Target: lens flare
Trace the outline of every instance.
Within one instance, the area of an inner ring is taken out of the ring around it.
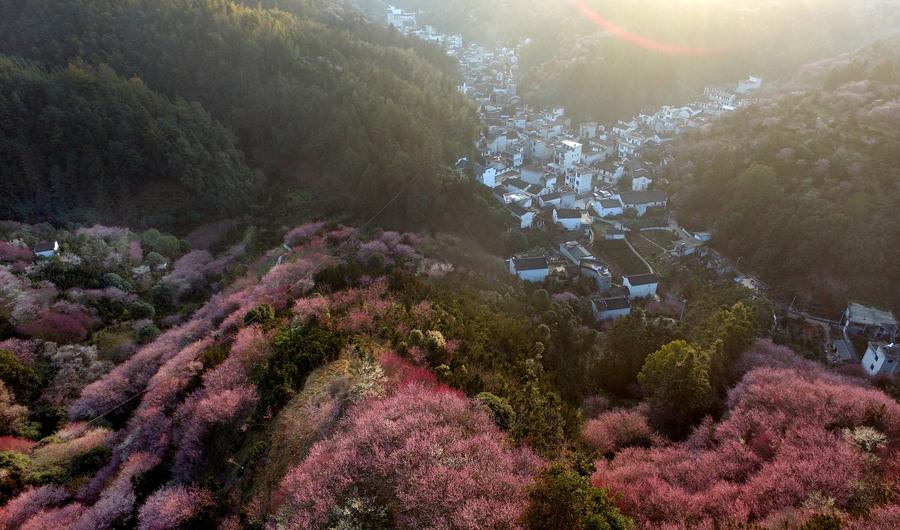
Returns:
[[[658,41],[650,37],[633,32],[603,17],[592,8],[583,0],[569,0],[571,4],[587,18],[610,34],[627,42],[644,49],[671,55],[692,55],[696,56],[720,54],[726,52],[725,48],[717,47],[696,47]]]

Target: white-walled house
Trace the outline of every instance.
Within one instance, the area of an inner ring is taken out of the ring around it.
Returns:
[[[582,245],[576,241],[568,241],[570,242],[561,243],[559,249],[560,253],[574,265],[580,265],[583,260],[593,260],[594,258],[592,254]]]
[[[608,199],[602,199],[594,202],[592,206],[593,209],[600,218],[607,218],[622,215],[624,212],[623,203],[617,198],[610,198]]]
[[[622,192],[620,195],[625,210],[634,210],[638,216],[642,216],[646,214],[648,209],[652,208],[665,207],[667,203],[667,196],[661,191],[632,191],[628,192]]]
[[[600,293],[608,292],[612,286],[612,275],[608,267],[603,263],[596,259],[584,259],[580,262],[579,269],[582,276],[594,279],[596,289]]]
[[[579,210],[558,208],[554,208],[552,216],[553,218],[553,222],[566,231],[574,231],[582,229],[582,212]]]
[[[603,234],[603,238],[608,241],[615,240],[624,240],[626,239],[625,235],[625,231],[620,229],[607,229]]]
[[[624,175],[625,168],[624,163],[618,160],[607,160],[595,165],[597,169],[598,180],[602,181],[608,184],[615,184],[619,182]]]
[[[514,218],[516,218],[519,222],[519,227],[522,229],[530,229],[533,225],[535,212],[525,206],[521,203],[512,203],[508,205],[508,209]]]
[[[549,274],[549,264],[546,257],[515,258],[508,259],[509,268],[509,272],[523,280],[534,283],[540,283],[544,281]]]
[[[541,195],[538,198],[538,202],[541,208],[545,208],[553,206],[560,206],[562,198],[562,193],[557,191]]]
[[[587,166],[578,164],[574,167],[567,170],[566,177],[566,184],[577,193],[586,193],[592,191],[595,173],[594,170]]]
[[[497,169],[492,166],[483,166],[478,163],[475,167],[476,176],[476,180],[480,183],[492,189],[497,186]]]
[[[592,307],[594,316],[597,321],[607,321],[622,318],[629,315],[631,311],[630,301],[625,297],[616,297],[604,298],[599,297],[591,299]]]
[[[60,248],[59,243],[55,240],[51,242],[41,242],[36,245],[33,250],[34,254],[38,257],[45,258],[50,258],[56,255]]]
[[[643,274],[627,276],[623,277],[623,286],[627,288],[629,292],[629,298],[636,299],[650,298],[656,295],[658,284],[658,277],[654,274]]]
[[[747,79],[739,82],[737,88],[737,92],[740,94],[744,94],[760,89],[762,84],[762,78],[755,76],[751,76]]]
[[[886,340],[893,341],[898,338],[900,331],[897,319],[891,311],[880,309],[855,302],[850,302],[845,310],[841,320],[841,326],[845,337],[856,336],[862,336],[874,341]]]
[[[645,175],[641,175],[633,178],[632,181],[632,191],[646,191],[652,182],[650,178]]]
[[[561,168],[563,172],[573,168],[580,162],[582,153],[582,144],[574,141],[567,140],[560,142],[554,153],[555,159],[555,163]]]
[[[900,366],[900,347],[892,343],[890,344],[882,342],[870,342],[861,362],[863,369],[871,376],[883,376],[894,377],[898,372],[898,366]]]

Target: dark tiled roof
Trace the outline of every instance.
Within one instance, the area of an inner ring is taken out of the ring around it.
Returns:
[[[638,286],[654,284],[658,283],[658,277],[654,274],[640,274],[625,277],[628,279],[630,285],[634,286]]]
[[[597,300],[597,306],[599,311],[603,311],[620,310],[630,308],[630,303],[627,297],[613,297],[609,298],[605,298]]]
[[[628,191],[620,193],[623,203],[626,205],[632,205],[658,203],[666,201],[667,197],[662,191],[652,190],[654,191]]]
[[[601,206],[604,208],[619,208],[623,206],[618,200],[610,199],[603,199],[599,201]]]
[[[521,271],[540,270],[548,268],[548,262],[546,257],[532,257],[530,258],[513,258],[514,267],[516,271]]]
[[[583,213],[579,210],[573,209],[556,209],[557,217],[563,219],[580,219]]]
[[[40,242],[33,247],[33,252],[38,253],[53,251],[55,250],[55,242]]]
[[[521,205],[517,203],[510,203],[508,208],[515,216],[520,217],[524,216],[529,210],[525,208]]]

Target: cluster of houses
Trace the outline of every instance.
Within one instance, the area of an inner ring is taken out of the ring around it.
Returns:
[[[489,50],[475,43],[460,47],[457,38],[448,43],[448,53],[459,60],[464,81],[459,89],[477,105],[483,131],[476,144],[479,161],[460,160],[457,170],[469,169],[479,183],[489,187],[522,229],[540,228],[552,223],[566,231],[577,231],[597,219],[618,217],[630,212],[639,217],[654,209],[665,209],[668,198],[659,188],[661,170],[672,160],[667,145],[678,135],[689,129],[703,126],[719,115],[749,102],[746,94],[761,87],[761,79],[753,77],[740,83],[728,99],[708,95],[724,93],[727,89],[708,90],[706,99],[688,106],[663,108],[612,124],[590,122],[573,125],[564,108],[536,109],[528,107],[518,93],[517,77],[519,64],[516,48]]]
[[[607,265],[596,258],[581,244],[576,241],[569,241],[560,244],[559,249],[543,255],[514,257],[507,260],[508,271],[525,282],[542,283],[549,281],[563,283],[588,278],[593,282],[594,293],[589,297],[595,318],[601,322],[620,318],[630,314],[632,301],[638,299],[648,299],[656,296],[659,281],[655,274],[641,274],[622,277],[622,286],[613,286],[613,277]]]
[[[703,100],[681,107],[668,106],[611,124],[588,122],[575,125],[566,116],[564,108],[538,109],[527,106],[518,92],[518,46],[489,49],[475,43],[464,43],[459,36],[442,34],[429,25],[421,29],[416,22],[416,14],[391,6],[387,12],[387,24],[406,34],[443,45],[449,54],[459,60],[463,81],[458,89],[477,105],[483,131],[477,142],[478,160],[460,159],[457,170],[471,172],[477,181],[490,188],[521,229],[542,228],[552,224],[567,232],[579,231],[598,219],[621,216],[630,211],[637,217],[667,206],[667,195],[657,189],[660,171],[671,159],[666,146],[679,134],[689,129],[704,126],[714,118],[749,102],[748,95],[762,86],[762,79],[753,76],[731,87],[707,87]],[[657,156],[646,157],[651,150]]]

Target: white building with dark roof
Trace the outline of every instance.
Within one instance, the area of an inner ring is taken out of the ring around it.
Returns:
[[[881,309],[855,302],[850,302],[845,310],[841,320],[841,326],[845,337],[856,336],[862,336],[874,341],[884,340],[895,341],[898,337],[898,322],[896,317],[891,311]]]
[[[535,283],[540,283],[544,281],[549,274],[549,263],[546,257],[542,257],[512,258],[508,260],[509,272],[514,275],[525,281]]]
[[[592,203],[592,208],[599,218],[607,218],[622,215],[624,212],[623,203],[617,198],[611,198],[607,199],[601,199]]]
[[[33,249],[34,254],[38,257],[45,258],[50,258],[56,255],[60,248],[59,243],[55,240],[51,242],[38,242]]]
[[[649,208],[664,208],[667,203],[667,195],[661,191],[652,190],[650,191],[628,191],[620,193],[620,198],[624,206],[624,210],[634,210],[638,216],[644,216]]]
[[[576,241],[568,241],[570,242],[561,243],[559,249],[560,253],[574,265],[580,265],[583,260],[593,260],[594,256],[581,244]]]
[[[631,304],[627,297],[591,297],[591,303],[594,316],[597,321],[607,321],[625,317],[629,315],[631,311]]]
[[[580,210],[559,208],[554,208],[552,216],[553,222],[566,231],[574,231],[582,229],[582,211]]]
[[[648,273],[628,276],[623,277],[623,286],[627,288],[629,292],[629,298],[636,299],[650,298],[655,296],[656,294],[659,281],[657,275]]]

